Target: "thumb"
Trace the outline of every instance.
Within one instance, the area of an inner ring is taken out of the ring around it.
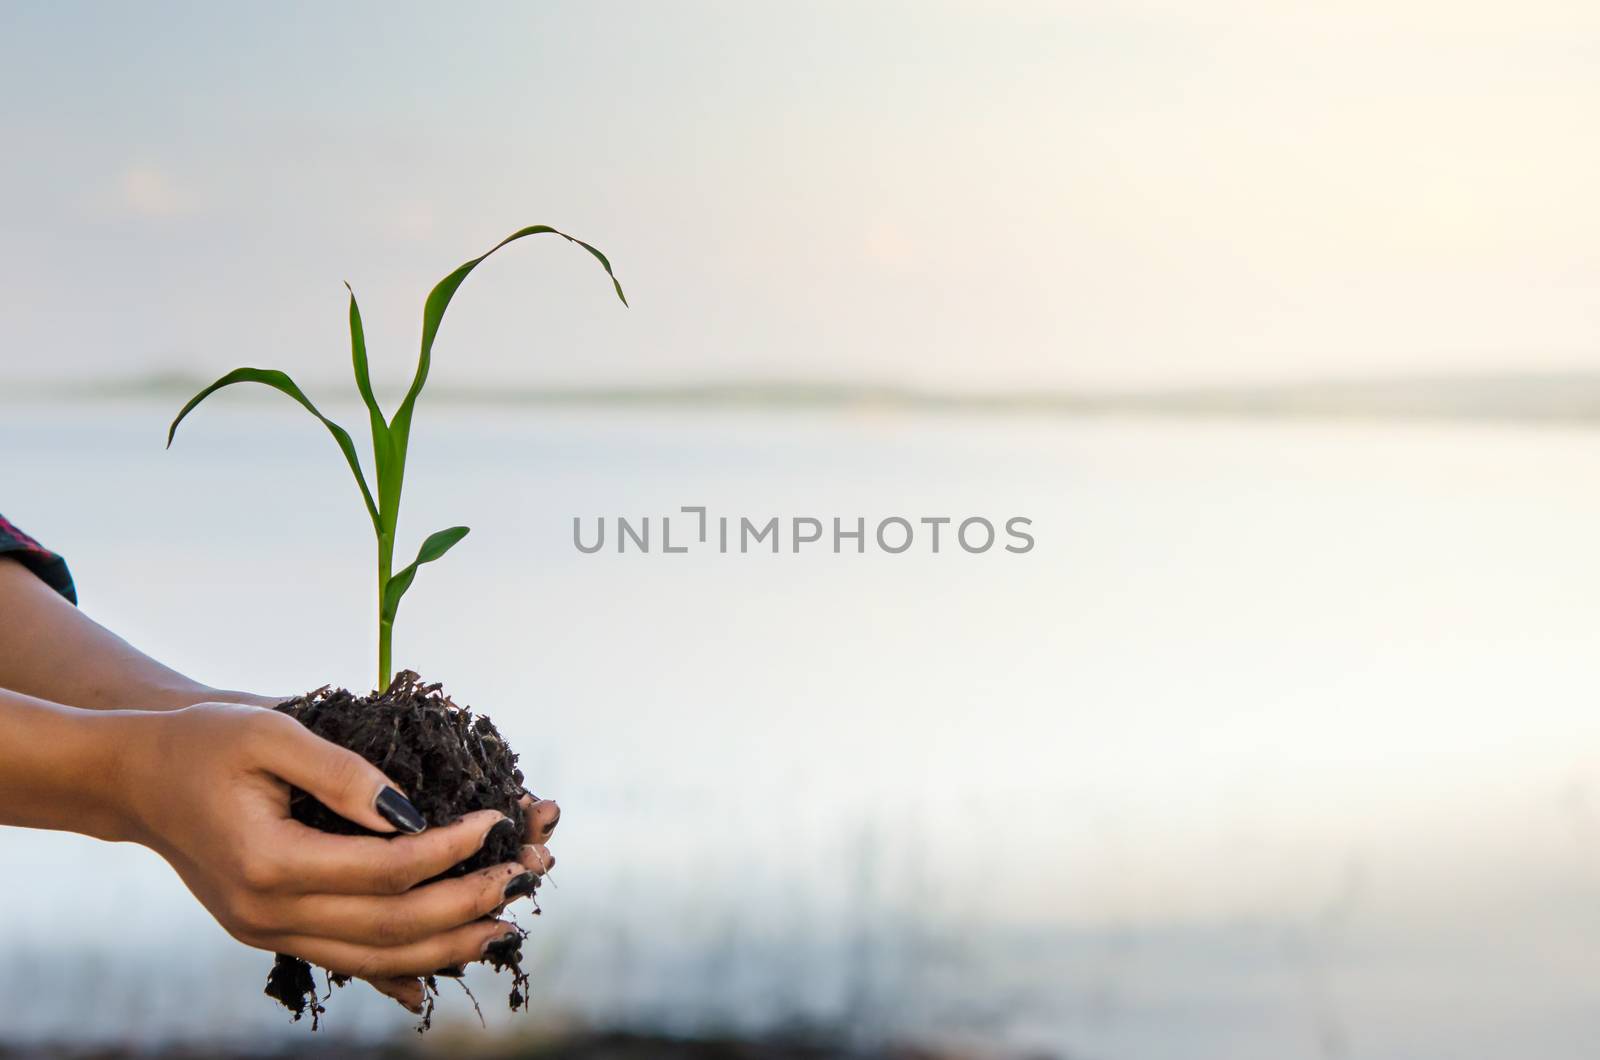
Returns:
[[[428,827],[425,818],[385,774],[356,753],[316,736],[292,717],[275,711],[266,711],[260,717],[280,720],[266,722],[267,736],[260,744],[257,765],[288,783],[303,790],[346,819],[376,832],[416,834]]]

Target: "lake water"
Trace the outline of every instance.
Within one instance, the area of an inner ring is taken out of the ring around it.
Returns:
[[[954,417],[875,413],[433,408],[417,424],[401,540],[459,522],[475,530],[444,562],[423,570],[402,611],[395,657],[494,717],[521,751],[533,787],[563,802],[556,877],[531,941],[536,1015],[682,1030],[799,1024],[1099,1058],[1589,1057],[1600,1028],[1600,458],[1600,432],[1479,426]],[[88,612],[199,679],[269,691],[372,683],[368,528],[344,466],[321,428],[291,407],[224,398],[200,411],[164,453],[165,404],[9,405],[0,426],[0,511],[69,556]],[[152,854],[63,835],[0,831],[0,982],[12,1041],[300,1036],[258,991],[269,960],[228,940]],[[579,554],[571,518],[663,516],[687,504],[734,517],[1031,517],[1034,551],[757,554]],[[330,1010],[330,1034],[380,1035],[408,1025],[394,1005],[352,986]],[[493,1024],[508,1025],[493,978],[472,978]],[[471,1006],[447,994],[442,1018],[471,1022]]]

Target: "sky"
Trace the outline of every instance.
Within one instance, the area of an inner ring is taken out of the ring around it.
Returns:
[[[437,344],[434,379],[462,386],[813,380],[972,389],[1135,386],[1600,367],[1600,5],[1562,2],[1195,0],[729,3],[0,4],[0,362],[8,379],[80,381],[167,371],[210,376],[244,363],[288,369],[309,386],[346,377],[345,280],[361,297],[377,377],[390,389],[404,382],[415,358],[422,299],[435,280],[521,224],[554,223],[609,253],[634,306],[623,310],[588,257],[558,240],[519,243],[474,276],[457,299]]]

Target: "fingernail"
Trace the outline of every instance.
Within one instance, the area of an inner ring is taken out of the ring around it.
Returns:
[[[408,799],[393,787],[385,786],[378,795],[375,801],[375,808],[386,820],[398,830],[407,834],[416,834],[422,832],[427,826],[424,817]]]
[[[423,1010],[422,1005],[418,1003],[414,1005],[395,997],[396,1003],[414,1015],[421,1015]]]
[[[560,820],[561,814],[560,806],[557,806],[555,815],[543,829],[544,834],[547,836],[552,833]]]
[[[512,838],[516,836],[517,832],[515,823],[508,817],[503,816],[485,833],[483,845],[487,845],[492,837],[498,837],[502,839]]]
[[[516,932],[512,931],[491,939],[485,943],[482,951],[485,958],[498,963],[505,963],[515,957],[520,948],[521,937]]]
[[[507,901],[533,894],[538,886],[538,880],[533,872],[524,872],[511,879],[506,885],[503,892],[503,898]]]
[[[464,965],[457,965],[438,969],[431,974],[439,977],[458,978],[464,977],[465,973],[465,969]]]

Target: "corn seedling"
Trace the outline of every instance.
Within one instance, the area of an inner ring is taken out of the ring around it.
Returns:
[[[465,278],[493,252],[526,235],[555,234],[583,248],[604,268],[619,299],[627,306],[626,298],[606,256],[594,246],[545,225],[535,225],[518,230],[484,254],[460,266],[433,287],[425,302],[419,359],[411,385],[392,417],[386,418],[372,389],[362,322],[354,291],[350,288],[349,323],[352,362],[357,389],[369,415],[376,491],[371,490],[352,438],[345,429],[321,413],[289,375],[277,370],[243,367],[227,373],[191,398],[170,425],[166,446],[170,448],[178,426],[193,409],[214,392],[237,383],[257,383],[272,387],[296,401],[325,426],[340,448],[357,484],[376,537],[378,624],[378,690],[391,684],[393,627],[402,598],[412,584],[419,567],[442,557],[470,531],[463,525],[435,532],[423,540],[414,561],[397,571],[392,568],[410,434],[416,403],[429,375],[432,348],[447,307]]]

